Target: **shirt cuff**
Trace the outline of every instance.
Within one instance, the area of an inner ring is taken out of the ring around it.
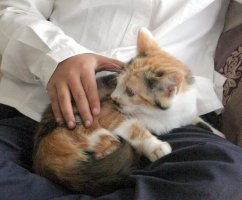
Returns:
[[[48,82],[55,70],[59,63],[66,59],[76,55],[87,53],[93,53],[92,51],[78,44],[73,41],[69,42],[66,44],[59,45],[58,48],[53,50],[46,55],[44,57],[42,61],[41,73],[40,77],[41,81],[45,88],[47,87]]]

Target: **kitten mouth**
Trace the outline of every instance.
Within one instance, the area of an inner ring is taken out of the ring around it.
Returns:
[[[116,110],[120,113],[123,114],[129,114],[125,112],[121,105],[114,105]]]
[[[121,113],[123,113],[123,111],[121,107],[119,106],[121,105],[115,105],[116,110]]]
[[[129,116],[133,116],[134,117],[133,113],[127,112],[129,111],[125,111],[122,107],[116,107],[116,109],[119,113],[124,115],[128,117]]]
[[[112,101],[114,106],[115,106],[116,110],[122,113],[122,108],[119,102],[118,102],[114,100]]]

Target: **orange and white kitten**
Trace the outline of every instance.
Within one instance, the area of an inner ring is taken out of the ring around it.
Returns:
[[[117,78],[117,86],[115,82],[116,78],[114,74],[97,80],[100,94],[101,104],[101,111],[99,116],[94,119],[93,127],[87,129],[84,127],[77,113],[76,114],[77,122],[81,122],[72,131],[64,125],[58,125],[49,106],[46,111],[36,133],[34,143],[33,168],[37,173],[65,186],[74,191],[97,195],[106,193],[119,186],[120,181],[131,173],[135,169],[139,168],[139,155],[144,155],[151,161],[155,161],[165,155],[173,151],[168,143],[160,140],[151,133],[158,135],[166,133],[175,128],[201,121],[197,117],[196,92],[193,86],[194,80],[189,69],[183,63],[162,50],[160,48],[149,32],[145,29],[141,29],[138,35],[138,39],[137,48],[138,52],[137,56],[128,63],[125,68]]]

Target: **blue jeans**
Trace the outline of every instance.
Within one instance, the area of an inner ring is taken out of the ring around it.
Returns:
[[[0,200],[28,200],[63,199],[70,200],[74,199],[87,200],[95,199],[120,200],[129,200],[133,199],[142,200],[224,200],[242,200],[242,149],[219,137],[201,128],[193,126],[188,126],[173,130],[171,133],[161,136],[160,139],[168,141],[173,148],[173,152],[153,163],[148,163],[144,169],[136,171],[127,179],[127,187],[109,194],[104,197],[95,198],[81,194],[75,194],[56,184],[45,178],[39,176],[32,172],[31,167],[32,161],[31,157],[33,144],[32,140],[36,122],[24,116],[15,110],[0,104]]]
[[[37,124],[36,122],[22,115],[15,110],[11,108],[5,109],[8,107],[0,105],[1,116],[0,123],[0,199],[3,200],[8,199],[35,200],[52,199],[50,198],[61,196],[68,193],[65,189],[54,183],[33,173],[31,168],[32,162],[33,135],[35,127]]]

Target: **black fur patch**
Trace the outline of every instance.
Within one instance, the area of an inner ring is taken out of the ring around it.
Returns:
[[[155,88],[157,84],[157,80],[148,78],[145,78],[145,82],[148,88],[150,89],[154,89]]]
[[[113,73],[115,74],[112,74],[105,76],[102,77],[102,83],[106,86],[110,87],[111,86],[116,87],[117,83],[117,78],[118,74],[117,73]]]

